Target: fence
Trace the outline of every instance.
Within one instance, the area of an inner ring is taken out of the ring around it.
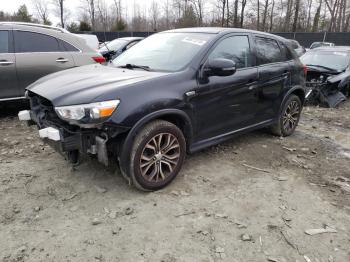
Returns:
[[[127,37],[146,37],[154,33],[155,32],[77,32],[80,34],[92,34],[96,35],[100,42],[110,41],[116,39],[116,38]]]
[[[302,46],[308,47],[314,42],[330,42],[336,44],[334,45],[346,46],[350,46],[350,32],[336,33],[330,33],[326,32],[318,33],[301,33],[297,32],[299,33],[274,33],[277,35],[290,39],[294,39],[298,41]]]
[[[274,34],[290,39],[294,39],[298,41],[302,46],[308,47],[314,42],[331,42],[336,44],[334,45],[343,45],[350,46],[350,32],[338,33],[330,33],[326,32],[314,33],[304,33],[299,32],[295,33],[274,33]],[[110,41],[117,38],[124,37],[146,37],[156,32],[78,32],[82,34],[86,33],[91,34],[95,34],[98,38],[100,42]]]

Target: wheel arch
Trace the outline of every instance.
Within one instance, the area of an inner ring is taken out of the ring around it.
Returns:
[[[284,98],[282,104],[282,106],[291,94],[295,95],[299,97],[302,103],[302,105],[304,105],[305,99],[305,91],[303,87],[301,86],[296,86],[292,88],[287,92],[287,93]]]
[[[188,148],[191,142],[193,134],[193,129],[190,118],[187,113],[181,110],[177,109],[165,109],[157,111],[145,116],[138,121],[131,129],[128,133],[123,143],[119,158],[119,162],[121,170],[124,176],[127,176],[129,169],[128,163],[129,157],[128,153],[131,147],[135,137],[139,130],[143,127],[148,123],[154,120],[164,120],[169,122],[177,126],[183,133],[185,137],[186,143]]]

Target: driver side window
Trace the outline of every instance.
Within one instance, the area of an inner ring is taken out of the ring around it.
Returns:
[[[232,60],[236,65],[236,69],[243,68],[252,66],[251,58],[250,47],[248,36],[232,36],[222,40],[214,49],[209,56],[209,60],[221,58]]]

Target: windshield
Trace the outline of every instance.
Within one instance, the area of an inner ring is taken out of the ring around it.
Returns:
[[[127,44],[127,41],[119,39],[117,39],[112,41],[107,44],[106,43],[107,47],[104,44],[100,49],[100,51],[106,51],[111,50],[115,51],[118,50]],[[108,47],[108,49],[106,48]]]
[[[342,71],[346,69],[348,67],[349,63],[349,53],[347,52],[329,51],[322,51],[312,52],[310,51],[302,56],[300,59],[304,65],[316,65],[331,68],[338,71]]]
[[[206,44],[208,40],[215,36],[211,34],[193,33],[160,33],[151,36],[142,41],[131,49],[125,52],[114,60],[113,63],[116,66],[124,66],[128,64],[142,66],[147,66],[150,70],[157,71],[162,71],[175,72],[184,69],[192,60],[195,56],[202,48]]]

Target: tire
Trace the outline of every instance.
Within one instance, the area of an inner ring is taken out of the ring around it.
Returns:
[[[295,95],[290,95],[287,99],[287,100],[284,104],[277,123],[272,126],[271,127],[271,131],[274,135],[278,136],[282,136],[284,137],[289,136],[293,134],[299,122],[302,109],[302,103],[299,97]]]
[[[161,189],[170,184],[177,175],[181,169],[186,155],[186,142],[182,131],[176,126],[169,122],[161,120],[156,120],[149,123],[139,131],[134,140],[129,161],[129,176],[133,185],[139,189],[145,191],[153,191]]]

